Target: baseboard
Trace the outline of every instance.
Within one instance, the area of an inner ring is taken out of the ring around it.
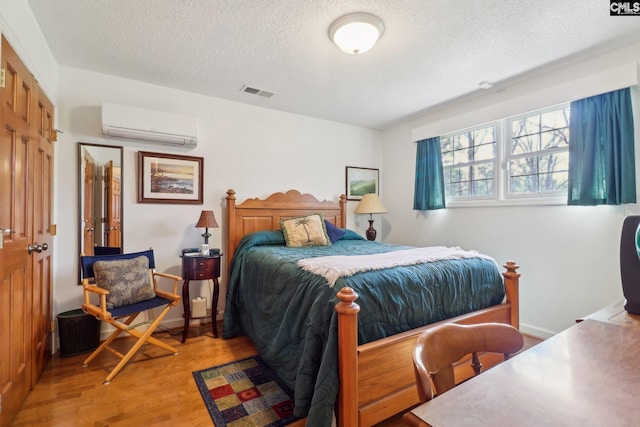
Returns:
[[[520,332],[526,335],[544,340],[549,338],[556,334],[556,332],[526,324],[524,323],[520,323],[519,327]]]

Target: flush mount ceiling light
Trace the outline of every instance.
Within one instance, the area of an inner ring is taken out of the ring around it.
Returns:
[[[384,24],[382,20],[376,16],[368,13],[360,12],[345,15],[335,20],[329,28],[329,37],[340,49],[346,53],[355,55],[366,52],[371,49],[382,35],[384,31]]]

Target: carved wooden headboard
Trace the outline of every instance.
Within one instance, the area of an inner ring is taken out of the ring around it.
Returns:
[[[227,218],[226,227],[227,235],[226,250],[227,274],[229,274],[229,266],[238,245],[243,236],[249,233],[264,230],[280,230],[280,220],[320,212],[325,219],[339,227],[346,228],[346,196],[341,194],[339,203],[328,201],[320,201],[310,194],[302,194],[296,190],[290,190],[285,193],[275,193],[262,200],[257,198],[247,199],[243,203],[236,205],[236,192],[232,189],[228,189],[226,200],[226,210]]]

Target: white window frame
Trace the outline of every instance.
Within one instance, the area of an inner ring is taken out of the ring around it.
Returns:
[[[496,156],[494,160],[494,195],[490,197],[475,197],[453,198],[445,195],[446,206],[454,208],[459,207],[505,206],[550,205],[567,205],[567,192],[536,194],[508,195],[509,178],[508,163],[511,157],[509,153],[512,133],[511,126],[512,121],[534,114],[540,114],[568,107],[568,103],[563,103],[546,108],[535,110],[476,126],[466,128],[442,135],[451,135],[471,131],[475,129],[491,126],[493,123],[496,127]],[[548,152],[558,151],[553,149]]]

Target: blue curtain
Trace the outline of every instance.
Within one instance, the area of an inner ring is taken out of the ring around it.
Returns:
[[[416,170],[415,175],[414,202],[413,210],[432,210],[445,208],[445,196],[441,148],[440,143],[440,136],[417,142]]]
[[[620,90],[572,102],[570,108],[569,167],[568,190],[568,204],[589,206],[606,204],[613,205],[636,202],[634,138],[634,128],[630,88]]]

